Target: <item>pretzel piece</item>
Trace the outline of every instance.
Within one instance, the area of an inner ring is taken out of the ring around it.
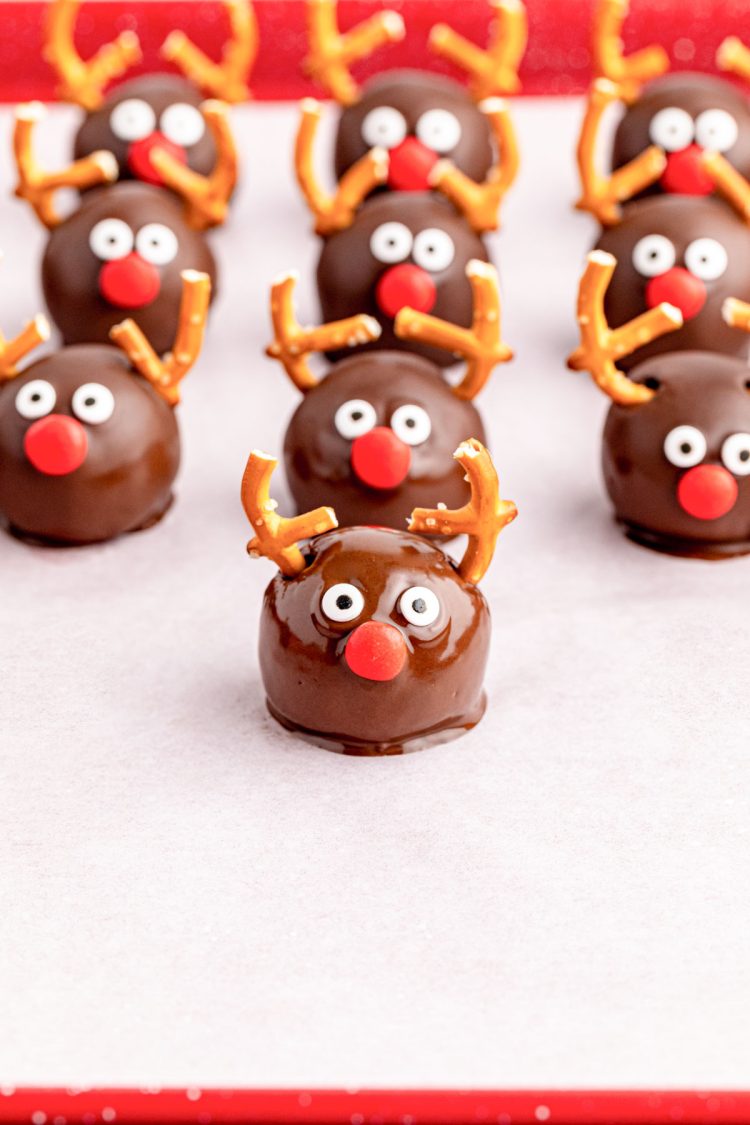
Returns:
[[[253,450],[248,459],[241,484],[241,498],[244,510],[255,534],[246,547],[251,557],[266,557],[275,563],[283,574],[291,578],[301,573],[307,565],[298,544],[339,526],[334,511],[329,507],[322,507],[293,518],[285,518],[277,514],[277,504],[270,496],[270,481],[278,461],[264,452]]]
[[[595,11],[592,38],[592,53],[595,78],[606,78],[617,87],[618,96],[629,105],[638,97],[642,87],[646,82],[669,71],[669,57],[661,46],[651,45],[629,56],[624,56],[621,30],[629,10],[629,0],[599,0]]]
[[[734,298],[729,297],[723,302],[722,309],[722,318],[728,326],[740,329],[750,333],[750,303]]]
[[[14,339],[8,340],[0,333],[0,383],[8,381],[18,376],[17,364],[38,346],[50,339],[51,331],[49,323],[43,315],[38,315],[31,320]]]
[[[500,499],[498,477],[489,453],[477,439],[470,439],[460,444],[452,456],[464,467],[471,492],[470,499],[462,508],[450,510],[440,505],[434,509],[417,508],[412,512],[407,530],[419,533],[445,536],[468,535],[469,541],[458,569],[465,581],[474,585],[479,583],[490,566],[499,534],[518,514],[514,503]]]
[[[230,23],[230,37],[223,49],[221,61],[217,63],[212,60],[180,30],[175,30],[170,33],[160,49],[161,56],[176,65],[188,79],[211,96],[232,104],[244,102],[251,96],[248,82],[258,51],[258,29],[257,20],[251,0],[222,0]]]
[[[429,45],[437,54],[449,60],[467,72],[470,77],[470,90],[477,103],[489,98],[518,92],[521,87],[518,70],[525,51],[528,35],[526,9],[521,0],[490,0],[495,15],[491,23],[488,48],[484,51],[445,24],[437,24],[432,28],[429,38]]]
[[[238,157],[225,103],[211,98],[201,104],[201,112],[213,136],[217,153],[216,163],[211,173],[205,176],[195,172],[158,145],[151,152],[150,160],[168,187],[181,196],[186,206],[186,219],[195,229],[202,230],[223,223],[227,214],[229,201],[237,180]]]
[[[750,83],[750,49],[738,37],[732,36],[723,40],[718,49],[716,56],[716,63],[719,68],[735,75]]]
[[[135,368],[171,406],[180,402],[180,383],[197,360],[203,342],[211,285],[209,275],[193,270],[184,270],[181,274],[183,286],[176,337],[172,351],[162,358],[156,354],[139,326],[130,318],[110,329],[110,337],[125,353]]]
[[[88,111],[98,109],[104,98],[104,91],[109,82],[121,76],[143,57],[137,35],[131,31],[124,31],[112,42],[101,47],[91,59],[84,61],[75,47],[74,31],[80,0],[52,0],[47,9],[45,24],[43,56],[57,72],[60,82],[58,90],[61,97],[77,104]]]
[[[741,172],[732,165],[721,153],[707,151],[702,154],[700,160],[702,165],[714,182],[717,191],[725,197],[745,222],[750,222],[750,183]]]
[[[322,85],[339,104],[345,106],[354,104],[359,98],[359,87],[348,70],[354,62],[367,56],[383,45],[403,39],[405,32],[403,18],[395,12],[388,10],[377,13],[343,34],[338,31],[336,0],[307,0],[307,26],[310,51],[303,64],[305,73]]]

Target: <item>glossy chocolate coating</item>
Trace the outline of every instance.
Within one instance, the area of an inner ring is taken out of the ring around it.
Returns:
[[[449,150],[436,153],[436,157],[449,159],[463,172],[477,182],[484,180],[493,163],[494,153],[491,131],[485,115],[481,113],[463,86],[445,77],[418,71],[403,70],[390,72],[367,82],[358,102],[342,111],[337,133],[335,151],[335,171],[337,180],[372,147],[362,136],[362,124],[368,113],[379,107],[387,106],[398,110],[406,121],[407,136],[415,137],[418,123],[425,113],[437,109],[450,112],[460,124],[460,137],[457,144]]]
[[[428,541],[405,532],[360,527],[334,530],[313,540],[309,547],[310,567],[293,580],[278,574],[266,590],[261,618],[259,648],[261,670],[270,712],[284,725],[331,749],[361,754],[395,753],[459,735],[479,721],[486,705],[483,686],[490,636],[490,613],[481,591],[465,582],[444,553]],[[403,671],[387,683],[367,680],[350,671],[343,653],[352,630],[367,620],[394,624],[406,639],[408,654]],[[321,600],[326,589],[340,582],[351,582],[362,590],[366,604],[359,618],[347,623],[332,622],[322,613]],[[427,586],[441,600],[441,613],[432,626],[415,628],[399,612],[399,596],[413,586]]]
[[[156,120],[155,131],[163,131],[160,126],[165,109],[181,103],[198,109],[204,99],[193,84],[175,75],[155,74],[136,78],[117,86],[98,109],[87,114],[77,133],[74,144],[74,155],[77,159],[99,150],[111,151],[118,163],[120,180],[137,179],[128,161],[131,142],[119,138],[112,130],[110,120],[113,110],[123,101],[135,99],[145,102],[154,112]],[[207,128],[200,139],[194,145],[182,146],[189,168],[203,175],[210,174],[216,162],[216,147]]]
[[[330,504],[334,507],[340,525],[380,525],[402,530],[413,508],[434,507],[437,500],[452,509],[461,507],[471,496],[463,471],[451,455],[467,434],[485,443],[484,428],[474,404],[457,398],[437,368],[421,357],[390,351],[350,357],[336,365],[322,382],[305,396],[292,418],[286,433],[284,451],[287,479],[299,513]],[[422,444],[410,446],[411,462],[408,475],[402,484],[389,490],[369,487],[358,477],[351,464],[352,441],[340,435],[334,422],[337,410],[344,404],[352,399],[368,401],[376,410],[378,427],[389,427],[395,411],[403,405],[417,405],[428,413],[432,425],[429,437]]]
[[[727,159],[746,176],[750,176],[750,103],[742,92],[725,80],[704,74],[682,72],[664,76],[646,85],[637,101],[627,108],[615,132],[612,154],[612,167],[618,168],[634,159],[654,142],[650,134],[650,126],[655,115],[663,109],[674,107],[684,110],[696,121],[701,114],[711,109],[720,109],[732,114],[738,126],[738,136],[735,144],[724,153]],[[664,188],[658,183],[642,194],[653,194],[662,192]]]
[[[685,268],[685,250],[698,238],[710,238],[719,242],[727,252],[728,264],[725,273],[715,280],[705,282],[707,298],[701,312],[686,321],[681,328],[663,336],[619,361],[620,366],[628,370],[650,357],[680,350],[709,350],[746,358],[750,350],[750,341],[746,334],[726,325],[721,316],[722,304],[728,296],[750,301],[750,231],[732,209],[717,200],[673,195],[662,195],[633,203],[626,208],[620,225],[603,232],[595,247],[613,254],[618,263],[605,299],[605,311],[610,326],[617,327],[647,310],[646,291],[650,278],[640,275],[633,262],[633,250],[640,239],[648,235],[657,234],[667,237],[676,249],[675,266]]]
[[[707,439],[707,452],[702,464],[722,465],[722,444],[733,434],[750,432],[750,371],[743,361],[706,352],[681,352],[646,361],[630,374],[635,383],[659,384],[655,397],[646,404],[633,406],[611,405],[605,424],[602,455],[605,483],[617,515],[635,540],[671,553],[710,558],[750,551],[750,476],[736,476],[739,496],[731,512],[716,519],[699,519],[689,514],[678,502],[677,487],[686,470],[670,463],[663,449],[666,436],[679,425],[696,427]]]
[[[42,282],[47,307],[66,344],[108,341],[110,329],[130,316],[138,324],[157,353],[166,353],[174,343],[182,292],[181,272],[188,268],[208,273],[215,297],[216,264],[204,236],[186,225],[181,204],[169,193],[144,183],[128,182],[92,191],[83,196],[80,208],[50,233],[42,264]],[[173,260],[159,267],[160,291],[152,301],[140,308],[124,308],[110,303],[100,294],[99,279],[105,263],[92,251],[89,240],[92,230],[97,223],[111,217],[126,222],[135,236],[147,224],[158,223],[167,227],[177,236],[178,250]]]
[[[361,209],[350,227],[331,236],[324,243],[317,269],[317,280],[323,320],[331,321],[362,313],[372,315],[381,325],[382,333],[379,339],[356,350],[396,349],[416,352],[444,368],[456,362],[455,357],[440,349],[398,338],[393,331],[393,319],[380,309],[375,295],[379,278],[390,266],[375,258],[370,247],[371,235],[383,224],[396,221],[407,227],[414,236],[427,229],[440,229],[450,237],[455,249],[453,260],[447,268],[431,275],[438,294],[430,314],[465,327],[471,326],[473,308],[470,284],[465,275],[466,266],[471,259],[489,261],[485,245],[447,201],[418,193],[393,192],[371,198]],[[338,359],[352,350],[348,349],[332,356]],[[414,264],[413,254],[403,260]]]
[[[172,487],[180,462],[180,442],[174,411],[142,377],[135,373],[122,353],[112,346],[83,345],[66,348],[31,365],[18,377],[0,386],[0,518],[19,536],[58,544],[86,544],[113,538],[120,534],[147,527],[159,520],[171,503]],[[85,383],[98,383],[110,389],[116,402],[110,419],[98,425],[83,423],[88,443],[87,455],[80,467],[65,475],[55,476],[37,470],[24,452],[24,438],[32,423],[16,410],[16,396],[25,384],[38,379],[51,383],[57,396],[52,414],[74,416],[71,401],[75,391]]]

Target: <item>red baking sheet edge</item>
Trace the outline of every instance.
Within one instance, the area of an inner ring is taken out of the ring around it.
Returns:
[[[159,57],[159,47],[171,29],[182,28],[214,57],[219,57],[227,29],[226,18],[219,0],[85,0],[79,15],[76,43],[85,58],[120,31],[131,28],[139,32],[145,57],[140,70],[167,69]],[[689,7],[677,0],[633,0],[624,35],[628,51],[651,42],[661,42],[669,52],[675,68],[715,71],[714,55],[721,40],[729,34],[749,35],[746,18],[740,19],[741,4],[719,0],[690,0]],[[570,94],[584,91],[590,79],[589,27],[593,0],[526,0],[529,19],[529,44],[521,71],[524,94]],[[460,77],[460,73],[435,58],[426,47],[429,28],[442,20],[482,45],[486,40],[490,8],[485,0],[339,0],[339,21],[342,31],[386,5],[402,13],[408,30],[405,41],[382,48],[353,70],[360,80],[382,70],[406,66],[436,70]],[[304,79],[300,64],[306,52],[304,0],[255,0],[262,46],[251,82],[256,99],[295,99],[319,91]],[[0,101],[51,100],[55,95],[55,77],[41,55],[44,0],[0,0]]]
[[[750,1125],[750,1092],[624,1091],[392,1091],[163,1089],[15,1089],[0,1086],[0,1121],[38,1125],[96,1125],[115,1122],[119,1125],[241,1125],[405,1125],[545,1125],[708,1125]]]

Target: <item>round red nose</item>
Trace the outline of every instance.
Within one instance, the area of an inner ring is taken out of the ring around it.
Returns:
[[[131,309],[141,308],[150,303],[159,295],[161,284],[158,268],[134,252],[123,258],[109,261],[100,270],[98,282],[100,293],[108,303],[120,308]]]
[[[368,621],[356,628],[349,637],[344,652],[347,664],[352,672],[364,679],[383,682],[392,680],[400,673],[406,661],[407,653],[406,643],[400,631],[394,626],[380,622]]]
[[[700,196],[712,194],[714,188],[714,183],[700,162],[703,150],[698,144],[692,144],[683,150],[667,154],[667,164],[660,181],[664,192]]]
[[[729,513],[735,505],[738,495],[738,485],[736,480],[724,466],[708,464],[695,467],[687,471],[680,479],[677,491],[678,501],[685,512],[697,519],[706,520],[716,520]]]
[[[354,440],[351,450],[351,464],[354,472],[360,481],[373,488],[387,490],[399,486],[407,477],[411,462],[411,451],[409,446],[399,439],[392,429],[383,426],[375,428]]]
[[[665,273],[651,279],[646,288],[646,301],[651,309],[663,302],[676,306],[686,320],[694,317],[702,310],[707,298],[706,286],[703,281],[682,267],[674,267]]]
[[[127,158],[127,164],[132,174],[141,181],[159,186],[165,184],[162,175],[154,166],[151,161],[151,156],[154,149],[159,148],[183,164],[187,164],[187,155],[183,148],[170,140],[160,132],[156,131],[148,136],[131,144],[128,149]]]
[[[435,305],[437,294],[435,283],[426,271],[411,263],[403,263],[389,268],[381,275],[376,288],[376,298],[378,306],[386,316],[394,318],[402,308],[409,307],[429,314]]]
[[[429,176],[438,159],[437,154],[415,137],[410,136],[389,152],[389,164],[388,185],[392,190],[407,191],[425,191],[430,189]]]
[[[88,439],[84,427],[75,419],[66,415],[51,414],[34,422],[27,430],[24,439],[24,451],[29,461],[38,471],[51,476],[62,476],[73,472],[85,461],[88,448]]]

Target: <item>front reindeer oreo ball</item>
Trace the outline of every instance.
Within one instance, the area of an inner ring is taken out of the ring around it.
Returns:
[[[107,540],[124,533],[147,528],[160,520],[172,502],[172,490],[180,459],[180,443],[174,408],[179,400],[179,385],[200,352],[211,281],[205,276],[188,270],[183,276],[183,294],[180,321],[172,353],[162,360],[133,321],[125,321],[111,332],[117,346],[93,344],[66,347],[18,371],[17,362],[49,335],[45,320],[38,318],[16,339],[2,346],[0,357],[0,516],[10,531],[22,538],[60,545],[81,545]]]
[[[416,509],[407,532],[368,527],[338,528],[334,510],[325,507],[289,520],[277,515],[268,484],[276,462],[263,453],[251,453],[243,481],[242,500],[255,535],[247,546],[251,555],[264,555],[276,563],[280,571],[267,588],[261,618],[259,645],[261,669],[269,711],[283,726],[324,747],[357,755],[397,754],[458,736],[481,720],[486,704],[483,684],[490,639],[489,607],[476,585],[489,567],[498,533],[516,516],[515,506],[499,498],[497,477],[486,449],[474,440],[462,443],[455,454],[470,479],[471,499],[462,509]],[[467,552],[458,566],[422,534],[469,534]]]

